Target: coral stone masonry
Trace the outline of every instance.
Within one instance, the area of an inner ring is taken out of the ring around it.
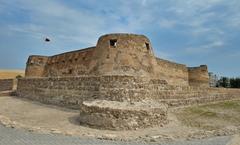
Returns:
[[[79,118],[80,124],[87,125],[91,127],[100,128],[100,129],[121,130],[133,129],[144,128],[149,127],[157,125],[162,125],[166,123],[167,123],[167,106],[163,104],[153,103],[154,102],[150,103],[136,102],[134,103],[126,102],[110,101],[101,100],[97,100],[93,101],[84,101],[80,109],[80,115],[81,117]]]

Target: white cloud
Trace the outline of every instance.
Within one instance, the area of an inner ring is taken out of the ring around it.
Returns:
[[[162,28],[173,28],[176,24],[177,22],[173,20],[164,19],[160,19],[162,20],[159,20],[159,26]]]
[[[211,42],[207,44],[205,44],[198,46],[193,47],[189,47],[185,49],[185,52],[189,54],[198,54],[209,53],[213,51],[218,52],[220,48],[221,49],[223,45],[224,47],[224,42],[219,40],[217,40],[212,42]]]
[[[104,32],[104,24],[103,19],[96,16],[80,10],[76,10],[66,6],[58,1],[49,1],[45,0],[37,1],[26,0],[19,3],[19,8],[25,11],[29,11],[30,18],[31,18],[30,23],[17,24],[13,26],[9,26],[10,30],[18,32],[31,34],[33,37],[37,35],[42,35],[48,36],[49,35],[56,39],[59,39],[59,41],[65,41],[70,39],[73,41],[88,45],[95,44],[96,40],[96,36]]]
[[[239,26],[240,20],[236,11],[239,3],[238,0],[233,0],[229,2],[225,0],[203,0],[199,1],[193,0],[171,0],[167,1],[151,0],[147,0],[119,1],[109,1],[97,4],[93,1],[85,2],[91,5],[95,4],[92,9],[86,9],[79,7],[70,7],[59,1],[55,0],[44,0],[38,1],[26,0],[22,1],[14,0],[11,2],[6,1],[5,6],[17,8],[22,10],[29,11],[30,22],[26,24],[19,24],[12,26],[15,31],[35,35],[49,35],[60,41],[71,41],[80,43],[86,46],[95,44],[98,36],[105,33],[118,32],[127,32],[134,33],[149,29],[153,26],[160,27],[154,29],[173,29],[177,26],[180,25],[185,27],[184,32],[196,39],[200,38],[210,42],[208,43],[215,43],[217,39],[223,39],[224,31],[221,27],[216,27],[216,25],[208,25],[215,19],[220,19],[216,17],[225,14],[210,10],[213,7],[219,4],[228,5],[232,11],[230,12],[231,16],[227,18],[223,25],[231,24],[233,26]],[[211,40],[213,36],[215,39]]]

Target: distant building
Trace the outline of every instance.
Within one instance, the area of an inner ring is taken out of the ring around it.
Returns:
[[[212,72],[209,72],[209,86],[212,87],[217,87],[218,85],[218,79],[217,75]]]

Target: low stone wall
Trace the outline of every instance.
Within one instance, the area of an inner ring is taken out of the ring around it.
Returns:
[[[19,97],[23,97],[49,104],[53,104],[80,110],[80,115],[79,122],[82,124],[97,128],[116,130],[123,130],[143,128],[159,125],[167,124],[167,109],[165,105],[169,107],[213,102],[240,98],[240,89],[228,89],[218,88],[200,87],[176,86],[168,85],[166,81],[157,79],[151,79],[143,77],[123,76],[80,76],[78,77],[44,78],[23,78],[18,80],[17,94]]]
[[[149,98],[149,95],[152,95],[151,90],[155,88],[156,89],[162,89],[166,86],[166,82],[161,80],[150,80],[150,79],[128,76],[104,76],[100,77],[94,76],[82,76],[80,77],[73,77],[51,78],[27,78],[19,79],[18,82],[17,94],[18,96],[40,101],[40,102],[59,105],[68,107],[73,108],[78,108],[82,101],[89,100],[99,99],[103,100],[120,101],[140,101],[146,98]]]
[[[164,90],[167,88],[167,84],[165,80],[151,79],[142,77],[122,76],[105,76],[101,78],[99,92],[100,99],[115,101],[125,101],[134,102],[156,97],[157,94],[155,92],[158,90]]]
[[[233,89],[217,88],[213,88],[195,87],[184,87],[178,90],[175,89],[171,90],[167,90],[161,91],[161,94],[157,100],[161,102],[161,103],[165,103],[169,105],[169,107],[180,106],[196,104],[200,104],[212,102],[228,100],[236,99],[240,99],[240,89]]]
[[[0,91],[9,91],[13,89],[13,84],[14,80],[12,79],[0,79]]]
[[[24,97],[29,98],[33,100],[37,100],[44,103],[54,104],[72,108],[79,108],[83,101],[98,99],[102,100],[117,101],[123,102],[124,101],[132,102],[136,102],[144,100],[154,100],[163,102],[167,103],[171,106],[187,105],[193,103],[202,103],[212,101],[227,100],[229,99],[240,98],[240,89],[217,89],[204,87],[172,86],[168,85],[165,81],[156,79],[150,79],[142,77],[124,76],[103,76],[99,77],[95,76],[82,76],[80,77],[73,77],[51,78],[23,78],[18,81],[17,95],[20,97]]]
[[[115,130],[130,130],[155,126],[158,126],[163,125],[167,123],[167,106],[163,104],[160,104],[152,102],[151,103],[147,102],[143,103],[144,102],[137,102],[133,103],[127,102],[107,101],[103,100],[96,100],[94,101],[89,101],[83,102],[83,104],[80,109],[80,115],[79,120],[81,125],[85,125],[96,128]]]
[[[67,107],[72,108],[79,108],[79,106],[82,102],[84,100],[89,100],[93,99],[98,96],[99,92],[99,77],[67,77],[63,78],[27,78],[19,79],[18,81],[17,94],[19,97],[23,97],[49,104],[53,104]]]

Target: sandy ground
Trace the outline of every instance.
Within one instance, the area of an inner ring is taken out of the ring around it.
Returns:
[[[24,70],[14,70],[0,69],[0,79],[10,79],[17,78],[15,77],[19,75],[24,76]]]
[[[144,142],[132,141],[124,142],[126,141],[117,141],[105,140],[90,138],[86,138],[75,136],[67,136],[59,134],[43,134],[35,132],[29,132],[23,129],[9,128],[5,127],[0,124],[0,145],[53,145],[144,145],[148,144],[153,145],[227,145],[232,138],[231,136],[217,137],[205,139],[198,140],[184,141],[176,141],[160,142],[162,143],[157,142],[153,143],[154,142],[148,143]]]
[[[232,141],[228,141],[230,142],[226,145],[240,145],[240,135],[234,135],[232,139],[230,140]]]
[[[219,136],[230,135],[237,132],[239,129],[234,128],[230,131],[205,131],[198,128],[187,127],[177,120],[174,114],[174,109],[170,111],[169,116],[169,124],[163,127],[157,127],[145,129],[136,130],[132,131],[122,131],[100,130],[90,128],[79,125],[78,120],[79,112],[76,110],[64,109],[59,107],[41,104],[36,102],[31,101],[14,97],[6,96],[2,96],[0,99],[0,120],[2,124],[8,127],[19,128],[23,128],[30,131],[34,131],[44,133],[54,133],[68,135],[75,135],[83,137],[91,137],[103,139],[118,140],[129,140],[148,141],[153,142],[173,140],[183,140],[198,139],[215,136]]]

